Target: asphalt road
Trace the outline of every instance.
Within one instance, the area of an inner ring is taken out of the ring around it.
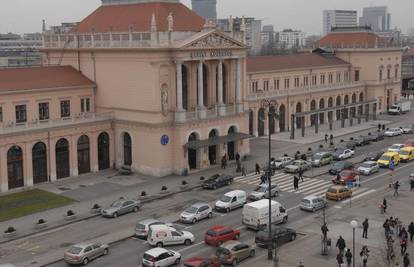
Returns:
[[[112,228],[131,227],[131,234],[134,223],[138,220],[150,217],[178,218],[179,212],[186,206],[196,201],[205,201],[212,204],[225,192],[236,188],[248,191],[252,190],[255,186],[254,184],[240,183],[236,182],[230,186],[213,191],[197,190],[177,195],[167,201],[163,200],[152,203],[145,207],[142,213],[127,215],[114,220],[99,218],[79,223],[77,229],[72,228],[73,236],[65,231],[56,234],[65,236],[65,240],[70,240],[69,243],[73,243],[88,239],[89,231],[96,232],[96,223],[100,226],[98,232],[106,233]],[[195,256],[206,256],[215,254],[215,248],[205,245],[202,240],[206,229],[217,224],[224,224],[241,230],[241,240],[253,244],[255,232],[246,229],[241,223],[241,208],[228,214],[215,213],[211,219],[204,220],[192,225],[175,224],[178,229],[184,229],[193,233],[196,237],[195,243],[190,246],[174,246],[169,248],[181,253],[184,259]],[[109,255],[98,259],[90,263],[90,266],[115,266],[119,267],[136,266],[140,264],[143,253],[151,247],[144,241],[132,237],[111,246]],[[302,193],[288,192],[283,191],[276,199],[289,209],[289,220],[286,226],[307,216],[316,216],[308,212],[300,211],[297,207],[301,199],[309,191],[313,191],[312,187],[319,187],[310,181],[307,186],[309,190]],[[379,189],[387,186],[391,179],[390,170],[382,169],[377,173],[370,176],[365,176],[361,178],[363,192],[356,195],[355,199],[368,198],[370,194]],[[402,143],[409,138],[414,138],[414,135],[405,135],[386,139],[368,146],[358,147],[355,158],[361,158],[370,151],[383,150],[390,145],[396,143]],[[393,181],[400,180],[402,184],[401,190],[408,190],[408,175],[414,171],[414,162],[401,163],[392,174]],[[351,206],[352,201],[346,200],[341,203],[330,201],[328,209],[336,209]],[[330,181],[332,175],[325,174],[318,176],[314,183]],[[257,247],[256,255],[266,254],[266,250]],[[63,261],[48,266],[68,266]],[[323,172],[324,168],[330,168],[326,166],[313,171],[318,172]],[[299,189],[303,186],[299,183]]]

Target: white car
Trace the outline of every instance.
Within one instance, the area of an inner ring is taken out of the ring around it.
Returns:
[[[410,134],[414,133],[414,130],[412,126],[406,126],[401,128],[404,134]]]
[[[142,259],[142,266],[145,267],[151,267],[155,266],[160,267],[165,267],[175,265],[179,265],[181,260],[181,254],[175,251],[162,248],[154,248],[145,252]]]
[[[404,144],[394,144],[388,148],[388,151],[391,152],[395,152],[399,153],[402,148],[404,148]]]
[[[158,247],[162,247],[172,245],[184,245],[188,246],[192,244],[195,240],[194,236],[191,232],[185,231],[180,231],[172,227],[165,225],[151,225],[149,231],[147,240],[149,245]]]
[[[336,158],[340,160],[351,158],[354,154],[355,152],[353,150],[349,149],[344,149],[346,150],[342,150],[336,151],[339,153],[335,153]]]
[[[357,171],[361,174],[365,175],[369,175],[375,172],[378,172],[380,167],[376,161],[364,161],[357,169]]]
[[[399,128],[391,128],[387,130],[384,133],[385,136],[389,137],[401,135],[403,134],[403,130]]]
[[[284,168],[286,166],[290,164],[294,161],[294,159],[290,157],[288,157],[282,156],[284,157],[280,157],[274,160],[272,163],[275,168],[278,169]]]
[[[209,204],[205,203],[195,203],[180,214],[180,221],[186,223],[196,223],[196,222],[206,218],[211,218],[212,216],[212,209]]]

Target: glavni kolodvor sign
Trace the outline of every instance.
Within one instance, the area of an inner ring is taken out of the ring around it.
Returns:
[[[211,49],[207,50],[203,50],[193,51],[191,53],[191,58],[198,58],[217,57],[226,57],[231,56],[233,55],[232,50],[228,49]]]

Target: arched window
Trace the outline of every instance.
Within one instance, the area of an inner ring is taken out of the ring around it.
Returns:
[[[124,165],[132,166],[132,140],[130,134],[125,132],[123,135],[123,139],[124,157]]]
[[[81,174],[90,172],[90,148],[89,137],[85,135],[81,135],[83,136],[80,136],[77,143],[78,163],[78,173]]]
[[[8,181],[8,189],[12,189],[25,186],[24,185],[24,181],[23,160],[23,152],[20,146],[15,145],[10,148],[7,153],[7,159]]]
[[[33,183],[36,184],[49,181],[48,180],[47,159],[47,151],[45,143],[41,142],[38,142],[33,146],[32,151],[32,159],[33,179]]]
[[[110,151],[109,134],[105,132],[103,132],[99,134],[98,139],[98,166],[99,170],[102,170],[110,168]]]
[[[57,179],[64,178],[70,176],[70,161],[69,146],[69,142],[64,138],[62,138],[57,141],[55,148],[56,154],[56,169]]]

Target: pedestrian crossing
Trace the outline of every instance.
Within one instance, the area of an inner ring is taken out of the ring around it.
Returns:
[[[313,195],[321,197],[324,197],[327,189],[333,185],[330,180],[324,180],[316,178],[304,178],[303,181],[299,180],[299,188],[296,190],[294,189],[293,180],[294,175],[286,173],[280,172],[276,172],[271,178],[271,183],[279,186],[281,192],[286,192],[298,194],[309,195]],[[234,182],[237,183],[246,184],[256,186],[261,183],[261,178],[262,174],[251,173],[244,176],[239,176],[234,178]],[[375,190],[364,187],[356,187],[352,189],[352,195],[353,199],[361,197],[368,194],[375,192]],[[348,203],[345,199],[344,203]]]

